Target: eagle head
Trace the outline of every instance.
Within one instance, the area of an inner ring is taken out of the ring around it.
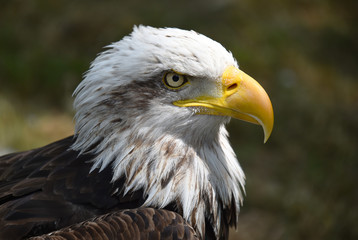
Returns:
[[[143,205],[161,208],[174,204],[183,217],[195,228],[199,235],[203,236],[206,225],[210,224],[216,236],[221,236],[227,225],[235,225],[243,196],[245,176],[228,141],[225,126],[231,117],[262,125],[266,141],[270,135],[273,125],[273,112],[270,100],[264,90],[256,81],[239,69],[236,60],[221,44],[193,31],[189,31],[172,28],[156,28],[140,26],[134,28],[133,32],[118,42],[112,44],[93,61],[89,70],[75,92],[76,125],[75,130],[77,138],[72,148],[81,152],[94,154],[93,169],[111,167],[113,171],[113,181],[125,176],[126,181],[122,190],[125,194],[142,189],[145,201]]]

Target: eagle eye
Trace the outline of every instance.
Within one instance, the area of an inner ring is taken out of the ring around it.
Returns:
[[[168,88],[172,89],[176,89],[181,87],[187,83],[188,82],[186,78],[186,76],[173,72],[169,72],[165,74],[163,79],[164,83]]]

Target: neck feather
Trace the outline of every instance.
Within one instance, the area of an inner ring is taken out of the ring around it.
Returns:
[[[142,189],[146,200],[144,206],[163,208],[174,203],[178,210],[183,216],[197,231],[202,237],[205,231],[205,223],[210,222],[217,237],[220,236],[225,227],[223,223],[230,224],[236,224],[239,210],[242,201],[245,178],[243,172],[227,139],[227,132],[223,124],[218,125],[218,129],[204,139],[191,141],[180,136],[147,128],[133,132],[134,127],[119,124],[117,129],[104,136],[93,132],[87,133],[84,128],[78,135],[77,140],[71,148],[77,150],[94,153],[96,157],[93,161],[92,171],[99,167],[101,171],[108,166],[113,167],[113,181],[124,176],[126,180],[123,190],[125,194]],[[100,129],[100,132],[110,132],[105,129]]]

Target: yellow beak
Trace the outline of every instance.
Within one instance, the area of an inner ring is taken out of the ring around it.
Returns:
[[[260,125],[263,127],[264,135],[264,142],[267,141],[272,131],[274,121],[272,104],[265,90],[252,78],[244,72],[233,66],[229,66],[224,72],[221,80],[222,97],[205,96],[201,96],[194,99],[184,100],[180,100],[173,103],[177,106],[184,107],[199,107],[198,114],[222,115],[231,117]]]

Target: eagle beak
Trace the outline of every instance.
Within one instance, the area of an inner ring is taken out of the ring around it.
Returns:
[[[224,71],[222,78],[223,94],[222,101],[224,109],[228,116],[253,123],[261,125],[264,132],[264,142],[266,142],[271,134],[273,128],[274,118],[272,104],[267,94],[260,84],[247,74],[235,67],[231,66]]]
[[[273,128],[273,124],[274,120],[272,104],[267,94],[260,84],[244,72],[233,66],[228,66],[224,72],[221,79],[221,83],[222,93],[220,97],[206,96],[201,96],[197,98],[188,100],[182,100],[174,102],[175,105],[182,107],[200,107],[198,113],[202,114],[221,115],[228,116],[245,121],[261,125],[264,132],[264,143],[268,140]]]

